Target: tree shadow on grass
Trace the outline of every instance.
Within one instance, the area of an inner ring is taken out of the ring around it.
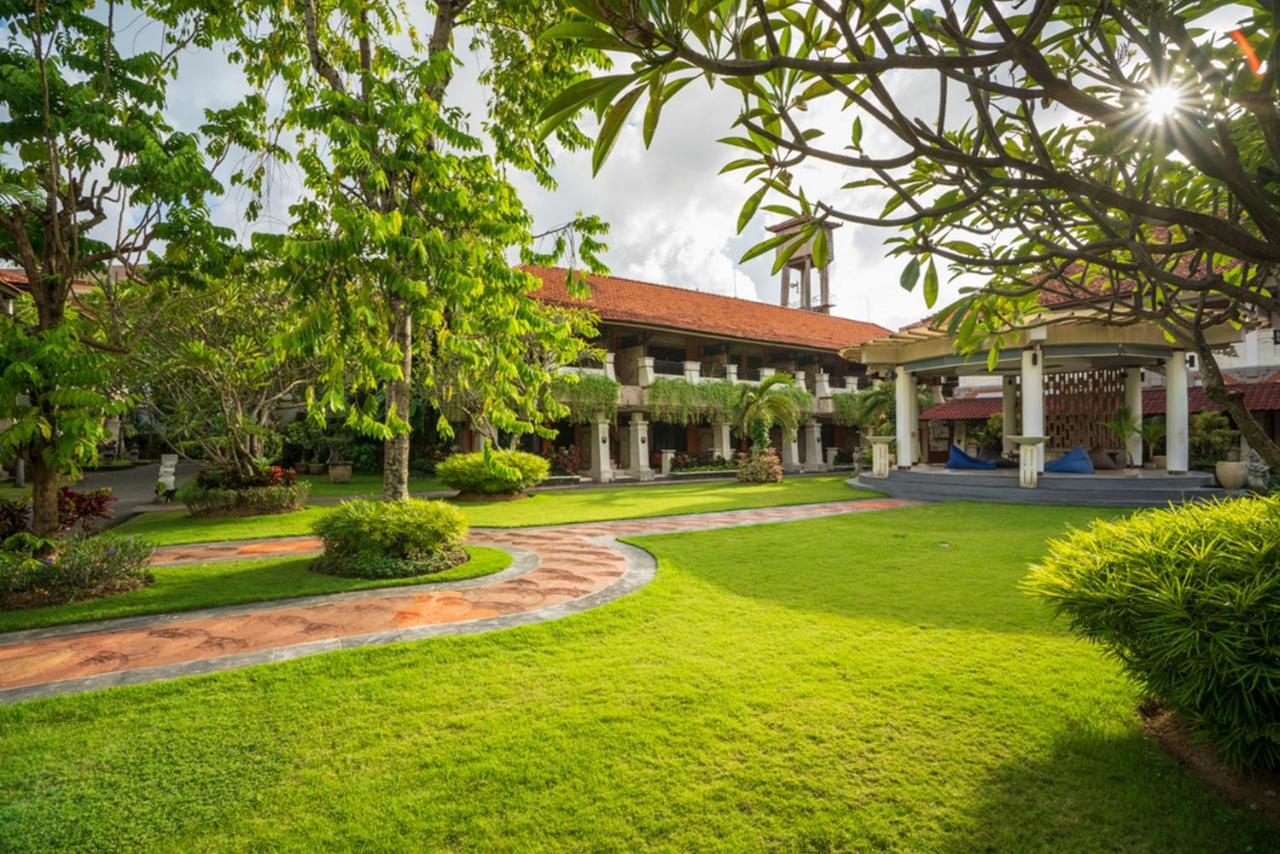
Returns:
[[[949,628],[1059,636],[1066,633],[1063,625],[1054,621],[1048,608],[1021,591],[1017,585],[1043,550],[1043,535],[1011,536],[1007,542],[985,542],[981,532],[941,531],[920,519],[906,518],[904,509],[864,516],[882,524],[876,531],[855,516],[683,534],[635,538],[635,542],[656,552],[673,567],[736,595],[803,610],[860,619],[882,619],[923,628]]]
[[[1001,764],[978,786],[972,809],[947,829],[938,850],[951,852],[1052,850],[1057,851],[1153,850],[1239,851],[1244,850],[1277,850],[1277,836],[1257,818],[1226,803],[1167,758],[1156,745],[1142,735],[1135,720],[1132,733],[1119,737],[1076,731],[1061,737],[1041,759],[1026,757]]]

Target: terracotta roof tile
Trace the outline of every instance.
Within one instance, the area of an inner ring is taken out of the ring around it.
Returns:
[[[984,420],[994,415],[1000,414],[1002,410],[1002,398],[959,398],[932,407],[924,411],[920,415],[921,420]]]
[[[605,321],[660,327],[703,334],[833,351],[887,334],[889,330],[876,324],[675,287],[610,276],[587,276],[592,296],[585,300],[574,300],[565,288],[566,270],[558,268],[524,267],[526,271],[538,277],[544,284],[532,296],[552,303],[583,306],[592,309]]]

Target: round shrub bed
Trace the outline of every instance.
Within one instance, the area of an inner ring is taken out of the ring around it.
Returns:
[[[310,482],[297,480],[296,471],[291,468],[272,467],[250,476],[245,476],[218,470],[202,470],[193,482],[182,487],[176,496],[193,516],[242,516],[287,513],[303,509],[310,490]]]
[[[446,486],[458,490],[462,496],[483,496],[516,495],[546,479],[549,473],[549,462],[540,456],[518,451],[498,451],[487,449],[482,452],[452,455],[437,466],[436,475]]]
[[[1173,509],[1141,512],[1119,521],[1101,521],[1049,543],[1049,552],[1023,585],[1030,593],[1048,600],[1059,614],[1065,615],[1076,633],[1104,647],[1163,706],[1176,712],[1217,746],[1224,759],[1237,766],[1280,769],[1280,578],[1280,496],[1184,505]]]
[[[93,534],[77,529],[63,540],[50,542],[26,535],[13,536],[5,541],[5,549],[0,552],[0,609],[37,607],[108,596],[146,586],[155,580],[148,568],[153,548],[140,539],[108,533]]]
[[[470,557],[462,545],[468,530],[465,517],[456,507],[441,501],[408,499],[397,501],[356,500],[344,502],[316,522],[313,530],[324,541],[324,553],[310,565],[313,571],[336,576],[378,579],[411,577],[444,571],[467,561]]]

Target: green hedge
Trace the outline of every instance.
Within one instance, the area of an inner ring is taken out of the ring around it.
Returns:
[[[547,478],[549,471],[549,462],[540,456],[518,451],[486,451],[467,454],[455,454],[438,465],[436,475],[445,485],[465,495],[482,495],[517,494]]]
[[[324,541],[324,554],[311,564],[313,570],[332,575],[373,578],[410,577],[444,570],[465,561],[468,555],[462,547],[468,528],[464,515],[454,506],[442,501],[411,499],[384,502],[364,499],[344,502],[316,522],[313,531]]]
[[[1280,768],[1280,496],[1185,505],[1174,509],[1142,512],[1118,521],[1102,521],[1050,543],[1047,558],[1033,568],[1024,588],[1050,602],[1078,634],[1105,647],[1150,694],[1180,714],[1218,745],[1224,757],[1238,766]]]
[[[619,382],[603,374],[586,373],[574,375],[558,375],[553,382],[553,395],[568,407],[570,419],[579,422],[588,423],[600,418],[611,420],[617,413],[621,386]]]
[[[307,481],[298,481],[292,484],[232,488],[207,488],[191,482],[178,490],[177,497],[193,516],[225,516],[260,515],[293,512],[303,509],[309,494],[311,484]]]

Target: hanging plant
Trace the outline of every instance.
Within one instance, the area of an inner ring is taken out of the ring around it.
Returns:
[[[570,419],[583,423],[589,423],[598,418],[610,420],[616,415],[621,385],[617,381],[602,374],[560,374],[554,381],[553,390],[555,397],[568,407]]]
[[[833,405],[833,422],[838,425],[847,426],[856,426],[859,422],[857,408],[856,396],[849,392],[834,392],[831,397]]]
[[[658,376],[654,379],[648,390],[648,401],[651,417],[655,420],[678,425],[686,425],[696,420],[699,414],[699,406],[697,385],[680,378]]]
[[[685,425],[698,421],[710,422],[718,419],[729,420],[737,384],[728,380],[713,380],[696,383],[691,383],[681,378],[669,377],[656,377],[648,390],[648,401],[651,417],[658,421],[679,425]]]

